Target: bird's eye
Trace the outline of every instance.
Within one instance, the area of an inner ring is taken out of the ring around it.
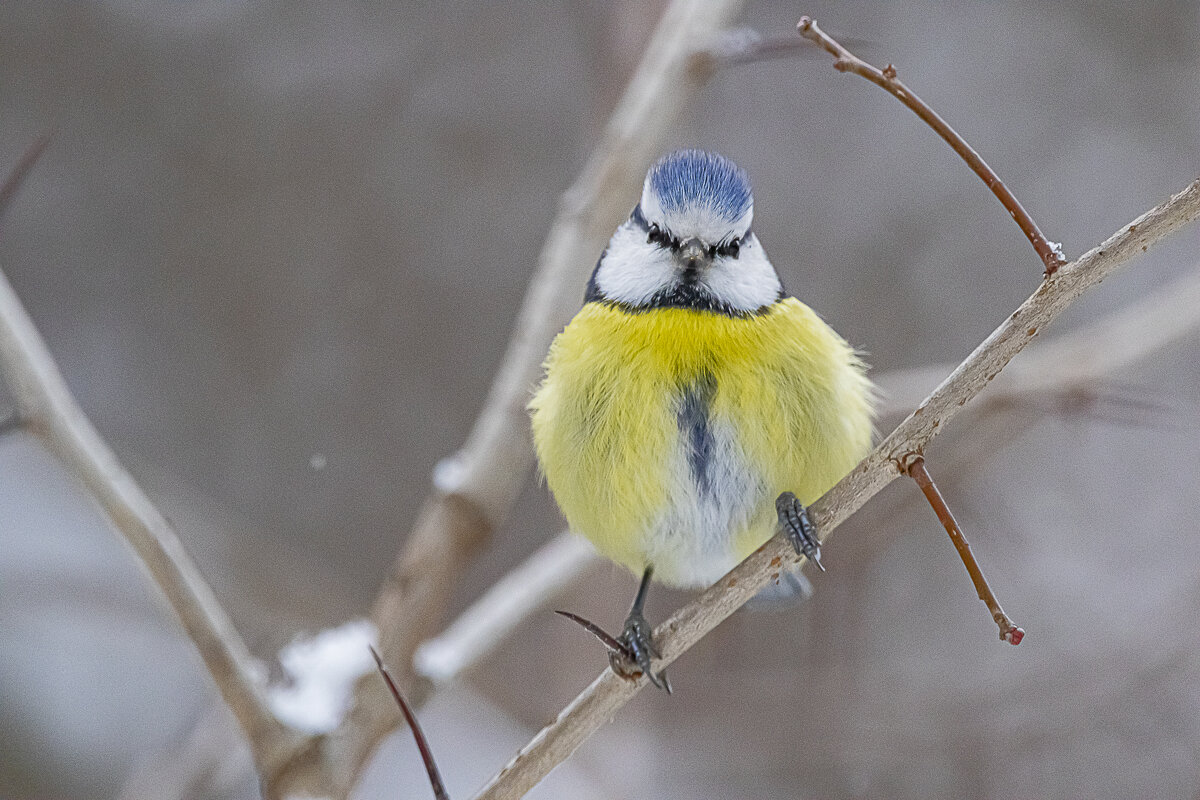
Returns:
[[[740,250],[741,240],[738,238],[734,238],[729,242],[717,249],[717,252],[722,255],[737,258]]]
[[[666,246],[669,242],[668,238],[663,232],[657,224],[651,224],[649,228],[647,242],[657,244],[660,246]]]

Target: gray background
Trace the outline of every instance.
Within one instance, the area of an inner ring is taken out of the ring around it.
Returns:
[[[462,443],[495,368],[559,195],[578,171],[650,32],[659,4],[162,2],[7,2],[0,11],[0,169],[51,126],[56,137],[0,226],[0,265],[26,304],[85,410],[173,520],[257,654],[266,658],[293,636],[363,613],[428,488],[431,467]],[[1200,794],[1200,659],[1197,655],[1198,349],[1193,336],[1097,389],[1155,403],[1152,412],[1102,404],[1068,411],[1037,397],[936,442],[930,461],[1008,610],[1030,633],[1020,649],[1001,646],[944,534],[911,485],[893,485],[838,534],[813,601],[791,612],[739,613],[674,667],[675,698],[644,693],[571,762],[607,797],[1186,797]],[[677,128],[670,144],[713,148],[739,161],[756,184],[756,229],[789,287],[864,351],[877,372],[961,359],[1036,286],[1041,268],[1027,242],[975,176],[897,101],[817,57],[737,67],[718,74]],[[1200,174],[1200,13],[1194,3],[788,3],[750,2],[744,22],[766,33],[788,33],[804,12],[832,31],[868,41],[860,55],[889,62],[986,156],[1050,236],[1075,256]],[[213,690],[192,651],[124,548],[35,442],[22,433],[0,437],[0,795],[113,797],[132,767],[171,747],[212,707]],[[547,616],[522,629],[466,686],[527,731],[542,725],[596,674],[604,659],[583,635]],[[562,525],[544,490],[531,483],[509,523],[460,583],[459,609]],[[1083,300],[1053,332],[1091,319],[1196,266],[1200,232],[1188,229]],[[632,595],[633,579],[605,566],[562,603],[615,627]],[[446,772],[486,776],[504,761],[455,742],[479,724],[461,702],[435,744]],[[651,596],[650,616],[660,619],[688,595],[661,591]],[[252,781],[232,779],[212,795],[253,793]]]

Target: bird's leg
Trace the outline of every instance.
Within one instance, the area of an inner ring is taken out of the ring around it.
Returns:
[[[776,505],[780,527],[797,553],[805,556],[817,566],[821,571],[825,571],[820,559],[820,543],[814,527],[808,517],[806,508],[792,492],[784,492],[776,499]]]
[[[619,674],[628,676],[630,672],[629,667],[634,666],[642,671],[656,687],[671,693],[670,684],[664,671],[656,675],[651,668],[651,658],[660,656],[652,641],[652,630],[643,613],[646,596],[653,571],[653,567],[647,567],[644,573],[633,604],[625,622],[623,632],[619,640],[627,652],[627,660],[610,651],[610,661],[614,670]]]

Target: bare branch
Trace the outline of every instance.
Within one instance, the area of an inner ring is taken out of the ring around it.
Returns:
[[[970,576],[980,598],[987,606],[1000,630],[1000,639],[1014,645],[1019,645],[1025,634],[1024,630],[1016,626],[1003,610],[995,596],[970,548],[965,536],[925,466],[925,459],[918,455],[909,460],[906,471],[914,479],[952,540]]]
[[[1003,369],[1007,362],[1085,291],[1167,235],[1200,216],[1200,181],[1195,182],[1164,204],[1144,214],[1085,255],[1045,279],[1036,291],[961,363],[944,382],[855,469],[808,509],[825,542],[837,526],[898,476],[913,456],[920,455],[928,442]],[[628,680],[607,669],[549,724],[477,795],[477,800],[511,800],[522,796],[607,721],[642,688],[647,679]],[[776,535],[689,605],[679,610],[653,633],[663,657],[654,663],[655,670],[666,667],[764,587],[774,574],[802,560],[782,536]]]
[[[24,422],[97,498],[114,527],[123,535],[172,606],[250,742],[258,764],[272,764],[299,736],[286,728],[268,711],[252,658],[233,625],[185,551],[172,527],[123,467],[75,402],[48,350],[6,278],[0,274],[0,371],[11,389]]]
[[[40,135],[26,150],[0,186],[0,220],[2,218],[12,200],[23,184],[28,175],[43,153],[53,137],[53,129]]]
[[[798,31],[802,37],[817,44],[835,57],[835,68],[840,71],[854,73],[879,86],[897,98],[939,134],[984,182],[1000,201],[1030,241],[1043,262],[1046,276],[1050,275],[1067,262],[1060,245],[1048,241],[1033,220],[1006,186],[975,150],[929,106],[898,80],[896,68],[889,64],[883,71],[859,59],[821,30],[811,18],[803,16],[798,23]]]

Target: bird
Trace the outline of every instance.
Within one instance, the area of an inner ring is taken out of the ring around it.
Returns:
[[[589,540],[599,552],[642,578],[620,638],[629,674],[642,672],[657,686],[670,690],[665,673],[654,675],[650,659],[659,655],[643,610],[651,580],[676,588],[703,588],[713,583],[782,528],[795,549],[820,566],[819,540],[805,510],[870,451],[875,392],[861,355],[804,303],[787,293],[752,228],[754,200],[748,175],[727,157],[688,148],[670,153],[651,165],[632,213],[614,232],[588,280],[582,307],[553,341],[543,365],[544,374],[528,405],[539,468],[571,530]]]

